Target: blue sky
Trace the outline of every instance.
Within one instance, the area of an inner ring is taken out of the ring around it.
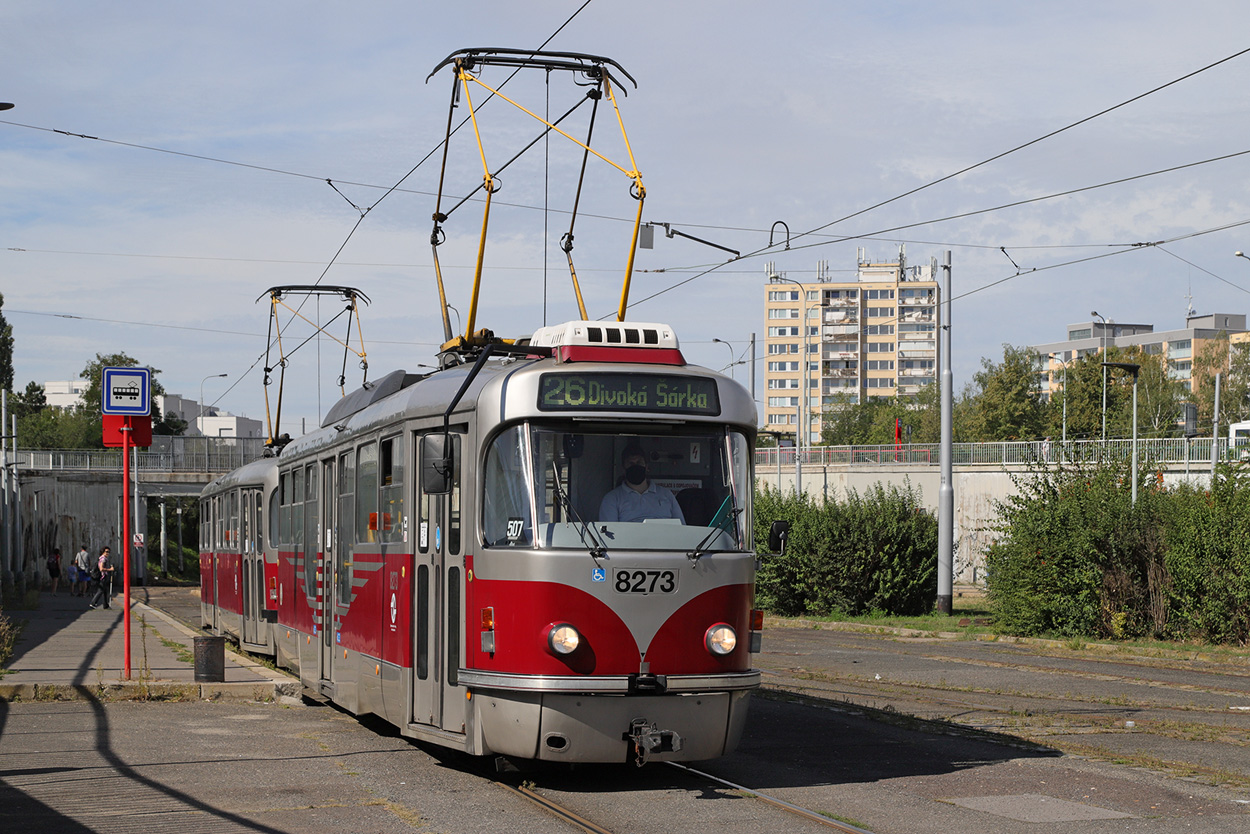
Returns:
[[[366,216],[331,269],[325,268],[368,206],[438,144],[446,121],[450,74],[425,77],[449,53],[468,46],[537,47],[581,7],[583,1],[428,3],[98,3],[9,1],[1,8],[0,99],[17,105],[0,116],[0,288],[14,333],[16,382],[71,379],[95,353],[125,352],[158,368],[167,390],[196,398],[207,375],[206,398],[233,412],[264,418],[261,372],[269,307],[255,301],[272,285],[324,283],[358,287],[373,300],[362,319],[371,377],[429,362],[441,336],[428,238],[438,166],[432,158]],[[797,236],[1047,134],[1245,49],[1250,9],[1234,0],[1175,2],[682,2],[591,0],[547,48],[611,56],[639,81],[622,102],[624,122],[648,193],[643,217],[745,252],[761,249],[779,219]],[[903,243],[912,262],[953,253],[953,365],[958,389],[1002,346],[1054,342],[1093,309],[1115,320],[1181,327],[1189,299],[1197,312],[1250,312],[1250,262],[1232,256],[1250,240],[1250,222],[1250,155],[972,217],[885,233],[881,231],[1250,150],[1249,53],[1004,158],[824,230],[852,240],[746,258],[643,302],[723,258],[717,250],[657,234],[656,247],[638,254],[630,319],[673,323],[689,360],[717,368],[745,351],[749,334],[765,332],[761,303],[766,261],[795,279],[810,280],[822,259],[836,275],[853,271],[858,249],[884,261]],[[546,214],[541,154],[525,158],[505,174],[494,212],[478,323],[508,337],[577,316],[559,241],[577,159],[564,142],[552,141]],[[623,175],[593,164],[574,254],[592,318],[616,309],[635,205]],[[342,348],[315,341],[290,360],[283,430],[314,424],[336,398]],[[481,209],[470,203],[450,220],[441,256],[451,302],[465,312]],[[494,105],[483,113],[491,162],[502,161],[533,134],[533,125]],[[450,191],[461,194],[481,181],[480,161],[465,135],[452,148]],[[537,108],[549,106],[540,77],[518,77],[507,89]],[[553,75],[549,107],[560,113],[581,94]],[[1063,263],[1175,237],[1175,242],[1077,264]],[[605,119],[595,131],[613,158],[624,153]],[[253,166],[230,165],[131,146],[137,145]],[[312,314],[331,317],[338,307],[324,300]]]

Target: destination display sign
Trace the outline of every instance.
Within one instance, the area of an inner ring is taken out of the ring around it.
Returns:
[[[717,385],[714,379],[668,374],[651,374],[595,372],[591,373],[545,373],[540,376],[538,408],[544,411],[623,411],[717,416],[721,413]]]

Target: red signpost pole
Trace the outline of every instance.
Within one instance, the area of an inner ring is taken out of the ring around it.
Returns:
[[[123,564],[123,587],[124,651],[124,679],[131,680],[131,638],[130,605],[130,503],[129,499],[130,489],[130,442],[132,427],[132,417],[126,416],[121,430],[122,434],[122,453],[123,467],[122,504],[123,530],[121,551]]]

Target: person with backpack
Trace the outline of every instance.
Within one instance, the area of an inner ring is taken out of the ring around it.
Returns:
[[[92,578],[98,582],[97,589],[89,605],[93,609],[100,608],[109,609],[112,592],[112,581],[114,569],[110,559],[110,548],[106,546],[101,549],[96,567],[92,572]]]
[[[85,545],[80,545],[80,551],[75,555],[74,563],[77,573],[77,581],[72,589],[77,597],[86,597],[91,570],[90,565],[90,557]]]

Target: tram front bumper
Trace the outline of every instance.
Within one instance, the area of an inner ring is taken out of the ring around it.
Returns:
[[[647,761],[696,761],[716,758],[732,751],[739,743],[745,723],[750,690],[725,691],[641,696],[518,692],[477,692],[473,700],[477,723],[489,752],[525,758],[552,761],[613,763]]]

